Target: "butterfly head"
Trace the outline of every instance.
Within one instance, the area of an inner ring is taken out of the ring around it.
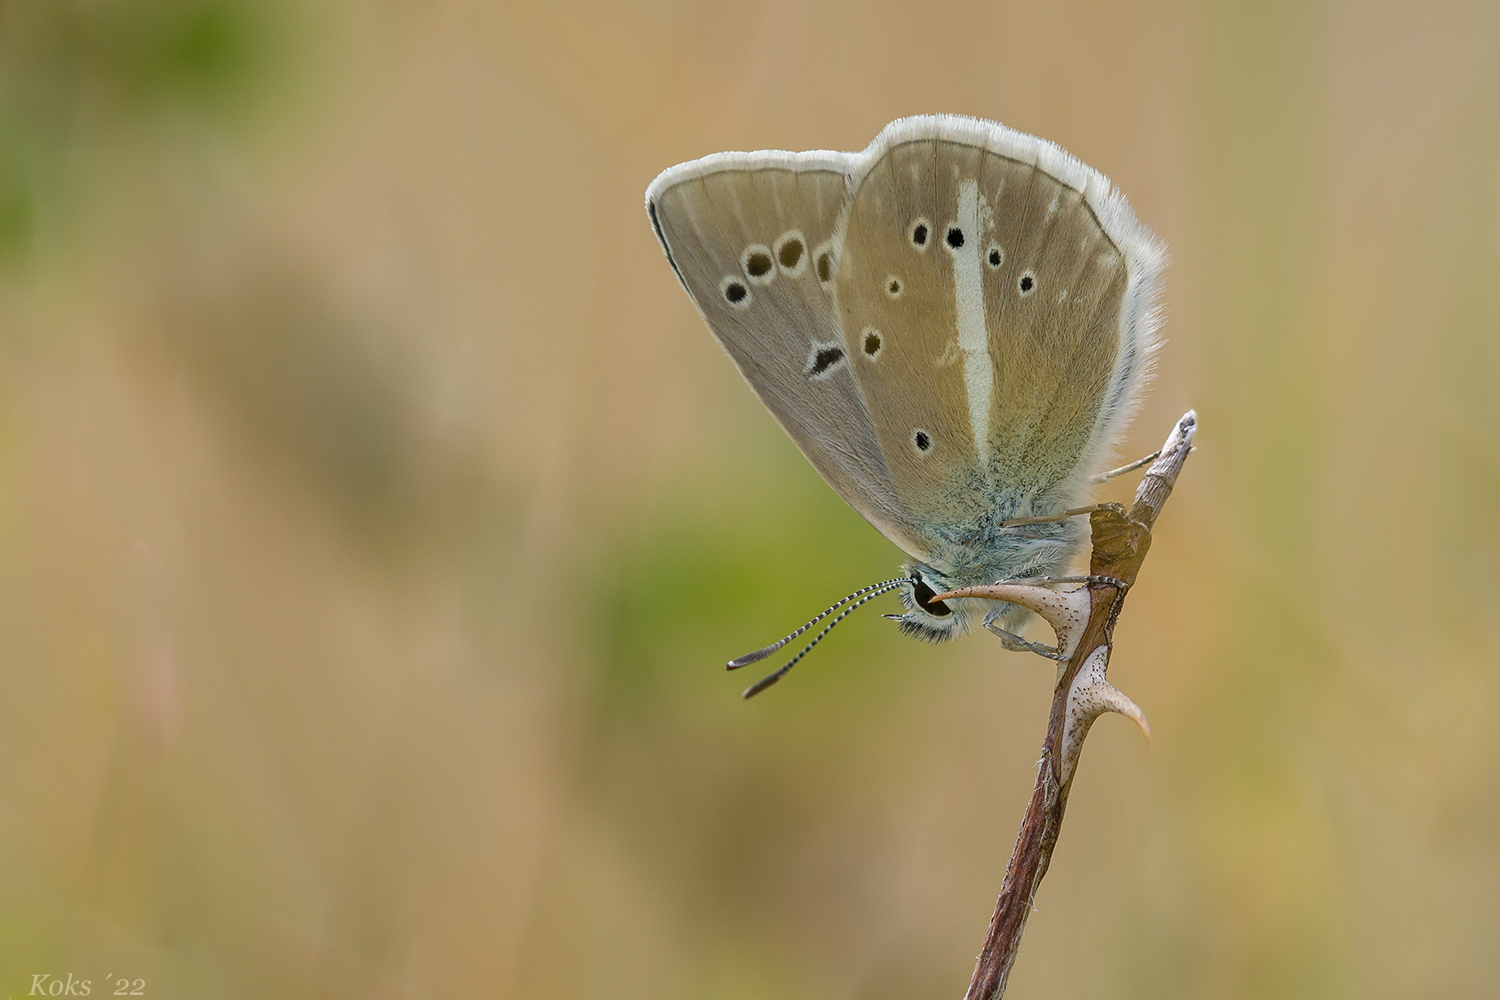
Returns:
[[[969,600],[959,600],[948,602],[932,600],[937,594],[952,589],[948,580],[931,567],[919,564],[910,564],[905,567],[910,585],[900,587],[900,596],[906,610],[904,614],[886,616],[897,621],[903,634],[932,642],[940,642],[959,637],[969,631],[978,605],[985,603]]]
[[[943,642],[966,634],[979,624],[1018,633],[1024,630],[1033,615],[1027,609],[1010,603],[962,598],[939,601],[935,599],[938,594],[972,585],[1010,578],[1052,574],[1068,559],[1072,545],[1067,541],[1024,539],[1027,558],[1017,560],[1024,567],[1018,571],[1007,565],[944,573],[927,564],[909,563],[903,567],[906,574],[899,591],[906,613],[884,616],[897,622],[902,634],[931,642]]]

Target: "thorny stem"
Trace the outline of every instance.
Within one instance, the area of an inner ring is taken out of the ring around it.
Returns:
[[[965,1000],[995,1000],[1002,997],[1038,887],[1047,870],[1057,840],[1083,738],[1099,710],[1080,709],[1075,680],[1093,654],[1103,647],[1105,665],[1112,647],[1112,631],[1123,601],[1150,547],[1152,528],[1190,451],[1196,427],[1196,415],[1191,410],[1178,421],[1158,457],[1142,479],[1129,512],[1113,504],[1091,512],[1092,544],[1090,575],[1114,578],[1125,586],[1093,585],[1088,588],[1088,617],[1068,662],[1062,667],[1055,690],[1035,784],[1002,885],[995,910]],[[1101,677],[1094,684],[1118,695]],[[1059,648],[1064,637],[1059,629]],[[1125,705],[1135,706],[1120,695]]]

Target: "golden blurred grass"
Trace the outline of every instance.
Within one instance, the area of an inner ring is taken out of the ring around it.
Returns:
[[[904,642],[873,614],[849,623],[785,684],[747,706],[718,666],[900,561],[806,466],[714,346],[659,255],[640,207],[645,183],[671,163],[724,148],[860,148],[892,117],[935,109],[980,114],[1055,139],[1115,179],[1173,248],[1166,352],[1126,455],[1150,450],[1180,411],[1196,406],[1203,430],[1121,627],[1112,677],[1153,716],[1156,750],[1107,721],[1094,736],[1012,985],[1014,997],[1473,997],[1500,994],[1500,655],[1497,506],[1500,489],[1500,11],[1491,4],[789,4],[250,3],[246,0],[13,0],[0,8],[0,757],[0,989],[25,996],[36,975],[143,978],[154,997],[958,996],[968,978],[1030,782],[1051,672],[979,638],[937,649]]]

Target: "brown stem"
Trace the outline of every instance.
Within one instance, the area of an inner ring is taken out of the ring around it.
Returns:
[[[1086,660],[1102,646],[1111,651],[1113,627],[1126,593],[1134,581],[1151,543],[1150,532],[1186,460],[1196,428],[1196,416],[1191,410],[1176,423],[1159,456],[1143,478],[1128,514],[1121,508],[1108,507],[1091,512],[1092,544],[1090,574],[1114,578],[1126,584],[1123,589],[1107,585],[1090,588],[1090,615],[1082,637],[1057,681],[1035,785],[1006,873],[993,916],[965,1000],[994,1000],[1003,996],[1037,890],[1047,870],[1060,829],[1074,772],[1064,779],[1060,761],[1073,681]]]

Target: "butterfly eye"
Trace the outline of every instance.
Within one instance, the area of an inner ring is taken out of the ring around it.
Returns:
[[[933,600],[937,593],[918,575],[913,585],[913,597],[919,608],[934,616],[943,617],[952,613],[952,609],[945,603]]]
[[[864,352],[869,358],[873,359],[877,357],[882,347],[882,339],[880,333],[872,328],[866,328],[863,333],[862,342]]]
[[[893,275],[887,278],[886,291],[890,298],[894,299],[900,296],[902,289],[902,284],[899,278]]]

